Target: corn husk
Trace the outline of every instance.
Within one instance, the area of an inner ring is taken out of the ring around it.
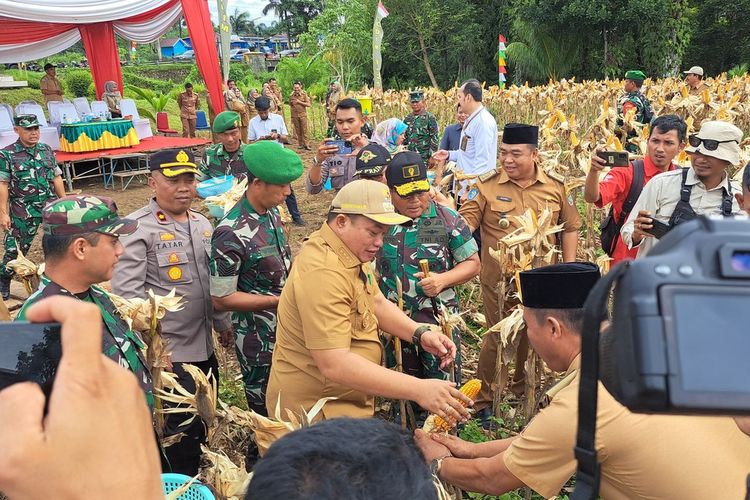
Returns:
[[[20,249],[18,249],[18,257],[8,262],[7,267],[13,271],[14,275],[13,277],[22,283],[28,295],[30,295],[38,288],[40,280],[40,274],[38,266],[33,262],[24,256]]]
[[[240,462],[239,466],[235,464],[223,452],[215,452],[203,445],[200,446],[203,453],[203,457],[209,461],[210,465],[202,471],[206,483],[212,486],[216,495],[218,500],[242,500],[248,487],[251,477],[251,475],[245,471],[244,463]]]
[[[220,195],[207,197],[203,202],[204,206],[212,205],[221,207],[225,214],[234,206],[247,191],[247,180],[246,178],[239,182],[235,179],[232,187],[226,192]]]
[[[156,305],[155,315],[157,320],[163,319],[167,312],[177,312],[183,309],[185,304],[182,297],[176,295],[176,289],[172,289],[169,294],[165,296],[161,296],[154,294],[153,290],[148,289],[148,298],[140,298],[126,299],[117,295],[112,293],[108,293],[114,304],[130,328],[135,331],[143,333],[147,332],[152,328],[151,319],[154,314],[154,308],[152,304],[152,298]]]
[[[187,481],[181,486],[173,491],[169,493],[165,496],[165,500],[177,500],[190,489],[190,487],[197,481],[198,477],[197,475],[188,481]]]

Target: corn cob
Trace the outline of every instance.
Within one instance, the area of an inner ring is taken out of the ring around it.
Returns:
[[[448,421],[435,414],[431,414],[425,421],[423,428],[424,431],[429,433],[442,432],[446,432],[453,428],[456,422],[452,420]],[[481,381],[478,379],[471,379],[460,388],[460,392],[468,397],[472,400],[478,395],[481,387]],[[460,399],[461,404],[465,407],[468,406]]]

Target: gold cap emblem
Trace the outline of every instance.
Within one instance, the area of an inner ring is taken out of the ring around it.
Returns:
[[[365,151],[363,152],[362,152],[359,158],[362,162],[366,164],[370,161],[377,158],[377,155],[370,151]]]

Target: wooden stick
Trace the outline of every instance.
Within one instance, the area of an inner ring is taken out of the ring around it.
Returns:
[[[403,365],[402,352],[401,339],[394,335],[394,347],[396,362],[396,368],[399,373],[403,373]],[[399,277],[395,277],[397,290],[398,302],[398,306],[401,311],[404,311],[403,296],[403,290],[401,280]],[[399,400],[399,408],[400,412],[401,428],[405,430],[406,428],[406,402],[403,400]]]

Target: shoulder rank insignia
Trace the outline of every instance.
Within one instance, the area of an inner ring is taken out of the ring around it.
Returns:
[[[166,222],[167,220],[167,219],[166,215],[162,212],[161,211],[157,211],[155,215],[160,222]]]
[[[478,177],[479,181],[483,182],[483,183],[493,178],[499,172],[496,170],[492,170],[483,174]]]

